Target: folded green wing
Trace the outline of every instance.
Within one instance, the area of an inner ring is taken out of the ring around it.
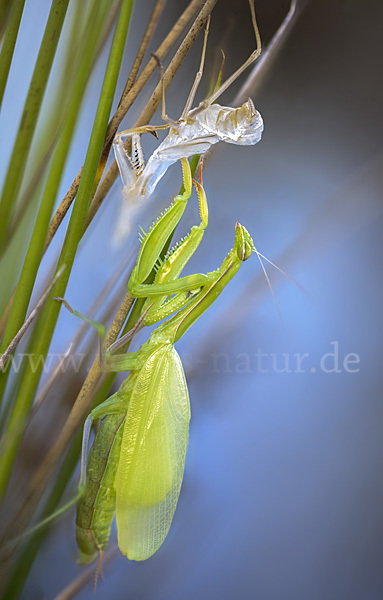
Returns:
[[[125,423],[116,483],[116,512],[119,548],[130,560],[144,560],[151,556],[162,544],[169,530],[179,496],[182,481],[187,444],[190,415],[190,408],[188,392],[181,360],[171,344],[166,344],[153,352],[139,373],[131,397]]]

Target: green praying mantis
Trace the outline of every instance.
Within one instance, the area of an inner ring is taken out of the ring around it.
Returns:
[[[199,245],[208,222],[208,211],[205,193],[201,184],[193,180],[187,159],[182,158],[184,193],[175,197],[171,206],[162,214],[143,238],[136,265],[129,280],[128,289],[133,296],[146,298],[142,320],[142,325],[152,325],[167,317],[166,321],[158,326],[137,352],[122,354],[114,354],[126,341],[125,335],[107,350],[101,348],[100,359],[102,368],[109,371],[130,371],[129,375],[115,394],[90,412],[84,427],[81,476],[79,489],[83,491],[78,504],[76,527],[80,564],[90,563],[107,548],[113,518],[116,513],[118,544],[121,551],[130,560],[142,561],[153,555],[165,540],[173,518],[181,488],[188,438],[190,415],[189,396],[181,359],[173,346],[215,301],[246,260],[256,251],[252,238],[242,225],[236,223],[234,245],[218,269],[210,273],[181,276],[183,269]],[[159,262],[160,252],[181,218],[192,192],[192,185],[197,189],[201,222]],[[76,315],[93,325],[103,340],[105,332],[104,327],[75,311],[62,299],[58,298]],[[102,419],[88,457],[87,448],[91,426],[95,419]],[[157,265],[157,272],[153,284],[144,283],[152,269]]]

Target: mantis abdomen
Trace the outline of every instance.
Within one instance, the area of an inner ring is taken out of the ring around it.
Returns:
[[[95,559],[98,553],[106,549],[110,535],[110,531],[115,512],[116,503],[115,480],[120,453],[125,414],[112,414],[105,417],[101,422],[88,458],[87,471],[87,483],[86,492],[78,504],[76,522],[76,538],[79,550],[78,564],[89,564]]]

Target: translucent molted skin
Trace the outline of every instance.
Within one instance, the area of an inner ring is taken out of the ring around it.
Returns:
[[[124,196],[136,204],[138,199],[145,199],[152,194],[158,182],[165,173],[169,166],[184,157],[188,158],[195,154],[204,154],[212,145],[222,141],[233,144],[242,145],[253,145],[260,141],[263,130],[263,121],[261,115],[255,108],[252,100],[248,99],[240,108],[223,107],[218,104],[212,104],[199,112],[191,111],[191,115],[184,121],[179,121],[177,127],[171,128],[167,136],[150,157],[146,165],[143,169],[137,166],[137,161],[141,161],[141,152],[139,142],[140,135],[136,133],[128,134],[132,139],[132,153],[130,157],[124,148],[121,137],[117,135],[114,142],[114,150],[124,187]]]
[[[218,104],[214,104],[194,118],[201,124],[201,129],[213,131],[214,130],[218,138],[217,141],[222,141],[239,145],[254,145],[260,141],[263,130],[263,121],[261,115],[255,108],[251,98],[240,107],[236,109],[229,107],[222,107]]]

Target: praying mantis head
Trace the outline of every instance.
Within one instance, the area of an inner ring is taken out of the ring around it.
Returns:
[[[235,226],[235,239],[234,250],[236,251],[238,258],[242,261],[246,261],[252,254],[252,252],[256,250],[253,240],[246,228],[237,222]]]

